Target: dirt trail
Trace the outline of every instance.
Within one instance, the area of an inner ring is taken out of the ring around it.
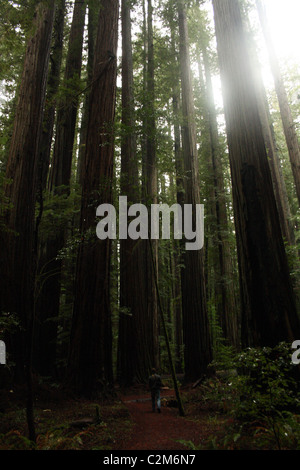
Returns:
[[[191,420],[191,417],[179,417],[178,408],[163,406],[164,401],[163,398],[168,396],[168,399],[175,399],[174,391],[164,390],[161,394],[162,402],[161,413],[156,412],[152,413],[151,402],[149,398],[149,394],[123,396],[122,401],[128,409],[134,422],[134,428],[130,440],[122,442],[122,450],[189,450],[189,448],[183,444],[178,442],[178,440],[191,441],[196,444],[201,443],[201,430],[199,424]]]

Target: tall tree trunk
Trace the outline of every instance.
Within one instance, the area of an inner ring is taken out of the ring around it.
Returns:
[[[257,88],[258,104],[259,112],[267,150],[276,202],[278,211],[282,234],[285,240],[291,245],[295,245],[295,239],[294,230],[292,222],[289,201],[283,174],[277,148],[276,139],[268,102],[267,94],[264,85],[260,66],[255,48],[255,43],[251,35],[250,37],[250,47],[253,45],[250,56],[253,62],[253,70],[255,74],[255,83]],[[249,18],[246,18],[246,27],[251,30]]]
[[[145,186],[145,204],[150,209],[150,204],[157,204],[158,185],[157,180],[156,145],[155,100],[154,65],[153,23],[153,10],[152,1],[148,0],[147,23],[147,50],[148,54],[146,80],[146,133]],[[145,244],[146,264],[146,276],[147,296],[148,320],[150,328],[151,347],[150,355],[152,362],[152,366],[158,368],[159,366],[159,338],[158,311],[157,294],[155,284],[155,277],[159,274],[153,272],[153,268],[149,244]],[[154,266],[158,269],[158,244],[157,240],[151,240],[154,259]],[[149,227],[150,225],[150,210],[149,212]]]
[[[57,6],[54,21],[52,45],[52,50],[50,56],[50,66],[46,96],[46,102],[43,123],[39,147],[39,168],[37,200],[39,204],[39,213],[36,224],[39,223],[43,213],[44,195],[47,185],[47,181],[49,170],[51,148],[54,126],[56,106],[56,95],[59,87],[61,66],[63,51],[64,19],[66,7],[65,0],[61,0]],[[47,331],[55,325],[43,322],[47,319],[47,313],[44,318],[40,315],[41,309],[40,302],[41,298],[37,292],[36,305],[36,319],[34,345],[33,364],[36,370],[48,376],[50,369],[53,373],[53,366],[55,359],[55,354],[53,354],[53,346],[49,341],[49,337],[41,332],[44,328]],[[42,286],[43,280],[45,259],[43,256],[43,250],[45,247],[45,242],[40,237],[39,241],[37,267],[37,284]],[[46,364],[46,369],[43,370],[42,364]],[[55,335],[56,331],[50,337],[50,341]],[[49,348],[49,353],[44,354]]]
[[[206,303],[203,257],[203,250],[187,250],[184,254],[184,266],[182,278],[182,302],[185,372],[186,380],[192,380],[198,378],[206,371],[211,358],[211,348]],[[178,5],[180,44],[180,59],[182,90],[182,106],[183,122],[182,129],[185,182],[185,196],[184,203],[192,205],[194,216],[196,211],[196,205],[200,204],[200,197],[198,175],[198,155],[196,141],[196,132],[195,128],[193,95],[189,55],[188,34],[186,16],[183,2],[179,0]]]
[[[91,84],[93,75],[93,70],[94,54],[95,44],[97,29],[97,20],[99,12],[100,4],[97,0],[88,0],[88,49],[87,72],[87,76],[85,96],[81,122],[80,133],[80,143],[78,153],[78,162],[77,166],[76,179],[78,183],[82,184],[82,165],[84,157],[87,131],[88,117],[89,113],[90,91]]]
[[[172,90],[173,131],[174,133],[174,151],[176,182],[176,200],[183,210],[184,198],[184,178],[183,157],[181,145],[180,114],[180,84],[174,79]],[[181,243],[177,242],[178,244],[174,246],[174,252],[173,256],[175,283],[174,289],[175,301],[174,309],[176,364],[176,372],[181,373],[182,371],[183,359],[183,342],[182,319],[181,285],[181,268],[177,268],[182,265],[182,250]],[[169,24],[171,36],[171,45],[175,63],[176,70],[180,73],[178,53],[176,46],[175,33],[172,22],[171,20]],[[177,76],[174,73],[174,78]]]
[[[128,239],[120,239],[120,303],[117,370],[119,383],[126,386],[130,385],[135,381],[143,381],[148,375],[151,364],[149,353],[147,320],[147,307],[144,294],[146,287],[143,283],[143,269],[144,263],[142,249],[143,245],[139,241]],[[122,123],[121,168],[121,195],[127,196],[129,204],[140,202],[140,192],[136,148],[135,118],[134,107],[133,78],[130,1],[122,0]]]
[[[234,287],[233,268],[228,237],[228,220],[224,182],[217,120],[214,99],[212,81],[208,58],[206,49],[204,47],[203,52],[203,59],[206,81],[207,105],[209,133],[210,139],[210,149],[214,188],[214,197],[213,197],[215,208],[217,246],[218,256],[218,265],[217,269],[219,274],[218,279],[220,289],[219,308],[219,313],[224,336],[234,347],[238,349],[240,345],[239,337],[238,318],[238,309]]]
[[[72,23],[70,33],[64,80],[64,84],[67,89],[67,94],[59,105],[57,111],[56,134],[49,183],[49,190],[54,194],[69,194],[69,190],[75,133],[78,105],[79,81],[81,73],[83,37],[86,5],[84,1],[75,0]],[[41,240],[39,265],[41,269],[41,290],[38,305],[38,334],[37,348],[39,352],[37,356],[37,368],[42,375],[53,375],[55,371],[57,330],[57,319],[59,312],[60,301],[62,260],[57,257],[58,253],[64,246],[66,230],[65,226],[58,226],[54,234],[47,234],[48,237],[46,241]]]
[[[261,0],[256,0],[257,7],[261,24],[269,54],[270,63],[275,85],[275,88],[279,104],[283,127],[289,155],[292,170],[294,178],[295,186],[299,204],[300,204],[300,148],[297,134],[295,129],[295,125],[290,108],[286,91],[280,70],[278,60],[270,33],[266,14],[264,6]]]
[[[40,191],[43,192],[46,188],[49,169],[51,146],[53,135],[56,105],[56,95],[59,87],[61,66],[63,50],[64,26],[64,20],[66,9],[65,0],[60,0],[57,5],[54,21],[52,45],[50,57],[50,67],[47,88],[43,126],[39,148],[40,155],[39,168],[40,174],[39,179]]]
[[[258,108],[256,90],[246,42],[238,0],[213,0],[218,51],[221,73],[230,162],[232,178],[234,211],[239,262],[242,312],[242,338],[243,346],[273,346],[280,341],[291,341],[299,335],[299,325],[280,226],[269,166]]]
[[[82,241],[78,252],[75,285],[75,295],[68,370],[68,384],[80,395],[91,396],[100,391],[104,381],[112,382],[112,342],[110,300],[110,275],[111,239],[100,240],[96,238],[96,227],[95,223],[96,209],[100,204],[107,203],[112,204],[112,190],[114,147],[113,127],[114,123],[116,90],[118,23],[119,6],[117,0],[103,0],[100,8],[94,63],[94,71],[90,97],[89,118],[85,157],[84,161],[81,215],[80,229],[82,234]]]
[[[50,174],[49,189],[52,192],[57,193],[58,187],[63,185],[68,187],[70,183],[73,149],[79,97],[80,85],[79,81],[81,76],[82,57],[83,35],[85,22],[86,0],[76,0],[74,4],[73,16],[69,40],[64,80],[64,85],[67,89],[67,93],[60,104],[57,112],[56,135]]]
[[[147,76],[148,66],[147,62],[148,54],[147,27],[146,0],[142,0],[143,22],[143,26],[142,30],[143,36],[143,98],[142,121],[141,149],[142,157],[142,196],[145,200],[146,188],[146,160],[147,124]]]
[[[43,115],[50,49],[54,12],[54,1],[49,4],[38,3],[34,19],[34,33],[27,45],[24,65],[19,94],[9,155],[6,172],[6,177],[13,181],[5,187],[5,193],[13,207],[4,214],[9,231],[3,234],[5,250],[2,250],[2,276],[1,289],[2,311],[13,312],[17,313],[21,323],[21,327],[25,328],[32,314],[33,305],[34,261],[33,253],[34,247],[34,222],[38,167],[38,147]],[[19,367],[24,365],[24,342],[17,338],[15,361]]]
[[[49,3],[40,2],[37,6],[33,21],[33,33],[27,44],[23,71],[22,75],[6,172],[6,177],[12,180],[5,188],[5,194],[12,206],[4,216],[8,231],[1,233],[1,246],[6,248],[1,251],[0,266],[1,264],[0,310],[16,314],[19,322],[20,333],[9,339],[8,346],[11,355],[11,359],[16,365],[16,372],[22,380],[26,376],[28,388],[27,415],[30,439],[35,441],[35,431],[33,417],[33,404],[31,370],[31,362],[34,315],[34,290],[36,262],[35,243],[36,238],[35,229],[35,209],[38,167],[38,147],[43,115],[54,13],[54,0]]]
[[[258,88],[258,104],[262,127],[264,135],[272,179],[274,191],[281,228],[284,239],[291,245],[295,245],[295,237],[291,219],[291,214],[289,202],[277,148],[274,129],[272,123],[265,89],[261,77],[260,78]]]

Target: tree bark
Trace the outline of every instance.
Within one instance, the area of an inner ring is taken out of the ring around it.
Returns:
[[[281,231],[265,144],[259,114],[254,79],[247,47],[238,0],[213,0],[218,51],[222,83],[233,191],[233,199],[240,275],[240,286],[242,310],[242,346],[273,346],[282,341],[290,341],[299,335],[299,324]]]
[[[143,272],[144,263],[142,250],[143,246],[139,241],[129,239],[120,239],[120,301],[117,372],[119,383],[124,386],[128,386],[137,381],[142,382],[148,377],[151,364],[149,353],[149,346],[147,322],[147,305],[145,301],[145,291],[146,287],[143,283],[144,271]],[[136,149],[135,115],[134,108],[133,75],[130,4],[128,0],[122,0],[122,125],[121,164],[121,195],[127,196],[129,204],[140,202],[140,190]]]
[[[234,287],[233,269],[228,236],[228,220],[221,155],[215,106],[214,101],[212,81],[207,50],[203,48],[203,59],[206,81],[206,102],[207,108],[210,145],[211,166],[213,178],[214,196],[213,194],[214,210],[217,248],[217,277],[216,282],[219,283],[219,298],[216,305],[224,336],[238,350],[240,346],[238,308]]]
[[[269,29],[267,18],[264,6],[261,0],[256,0],[257,7],[261,24],[269,54],[269,58],[279,105],[286,142],[289,154],[292,171],[294,178],[296,192],[300,206],[300,148],[290,107],[288,101],[288,99],[281,73],[280,68]]]
[[[94,54],[95,44],[97,29],[97,20],[99,12],[100,4],[97,0],[88,0],[88,50],[87,71],[87,75],[86,88],[80,130],[80,143],[78,153],[78,161],[76,175],[76,180],[81,186],[82,182],[82,164],[84,159],[86,140],[88,120],[90,96],[90,91],[93,74],[93,70]]]
[[[112,383],[112,343],[110,297],[110,275],[111,239],[100,240],[96,238],[96,227],[95,222],[96,210],[99,205],[105,203],[112,204],[112,191],[114,148],[114,134],[113,129],[115,113],[118,25],[119,4],[117,0],[103,0],[99,14],[98,29],[95,49],[94,70],[90,100],[88,130],[84,163],[80,230],[82,235],[82,241],[78,251],[75,284],[75,294],[68,371],[68,382],[75,392],[83,396],[92,396],[100,392],[106,382]]]
[[[180,267],[182,263],[182,244],[180,241],[175,244],[174,240],[174,246],[172,259],[174,278],[174,288],[175,306],[173,302],[174,314],[175,332],[176,372],[181,373],[183,366],[183,341],[182,318],[182,308],[181,293],[182,295],[181,283],[182,271]],[[184,178],[183,157],[181,145],[180,112],[180,84],[176,79],[176,74],[175,72],[172,90],[173,131],[174,133],[174,155],[175,163],[176,185],[176,200],[183,210],[184,198]],[[173,22],[169,20],[169,24],[171,36],[171,43],[174,59],[175,70],[180,74],[178,51],[176,49],[176,43],[175,32],[173,26]]]
[[[8,338],[7,345],[9,349],[11,362],[15,362],[15,380],[26,380],[27,392],[26,414],[30,441],[35,441],[36,437],[34,420],[32,378],[32,346],[34,326],[34,297],[36,262],[35,207],[38,170],[38,147],[42,124],[53,22],[54,16],[54,1],[46,3],[42,2],[38,3],[33,20],[33,32],[27,46],[16,111],[13,132],[6,171],[6,177],[12,181],[5,188],[5,194],[11,205],[4,216],[7,227],[6,231],[1,233],[1,246],[5,248],[0,255],[1,277],[0,297],[1,301],[0,310],[16,314],[19,322],[19,329],[18,333]]]
[[[71,167],[73,156],[73,150],[80,89],[79,82],[81,75],[83,36],[85,21],[86,4],[85,0],[76,0],[74,6],[72,22],[69,40],[64,79],[64,85],[67,89],[66,95],[59,104],[57,113],[56,134],[49,184],[49,191],[57,193],[59,186],[69,186],[71,174]]]
[[[56,107],[56,95],[59,87],[63,48],[65,5],[65,0],[61,0],[57,6],[54,22],[52,44],[52,50],[50,56],[50,67],[47,86],[45,109],[41,136],[39,146],[39,170],[37,196],[37,201],[39,205],[39,212],[36,222],[37,226],[40,222],[42,217],[44,204],[44,193],[46,189],[49,172],[50,156],[54,127]],[[37,371],[47,376],[53,373],[55,360],[55,349],[52,342],[56,335],[56,330],[49,336],[43,333],[43,329],[47,332],[55,326],[46,322],[48,315],[41,308],[40,302],[41,296],[37,294],[35,301],[36,305],[36,319],[34,341],[33,365]],[[45,245],[44,241],[39,237],[37,252],[38,259],[37,262],[37,286],[42,284],[41,278],[44,274],[44,264],[47,260],[44,255]],[[51,288],[47,281],[46,290]],[[54,304],[46,302],[48,306]]]
[[[49,178],[49,191],[53,194],[69,194],[69,188],[71,177],[71,171],[78,105],[79,80],[81,75],[83,37],[86,5],[85,1],[75,0],[72,22],[69,39],[64,78],[64,84],[67,90],[66,95],[58,105],[55,142]],[[57,319],[59,314],[60,300],[62,260],[57,257],[58,253],[64,246],[66,230],[66,226],[58,226],[53,234],[47,234],[47,240],[41,240],[39,265],[41,272],[41,289],[38,301],[37,350],[37,370],[43,375],[47,376],[55,374],[57,333]]]
[[[153,10],[152,1],[148,0],[147,33],[147,57],[146,80],[146,122],[145,175],[144,198],[146,206],[150,209],[151,204],[157,204],[158,185],[157,180],[156,145],[155,99],[154,64],[153,23]],[[150,333],[149,340],[150,349],[149,354],[151,358],[152,367],[159,368],[159,329],[158,318],[159,314],[158,310],[157,295],[155,284],[155,276],[158,276],[158,270],[155,274],[153,270],[149,243],[145,243],[145,274],[146,276],[145,283],[147,291],[147,310],[148,308],[147,319]],[[151,240],[154,259],[156,269],[158,269],[158,244],[157,240]],[[149,228],[150,226],[150,210],[149,212]]]
[[[50,57],[50,67],[47,87],[45,108],[42,133],[39,148],[40,155],[39,168],[40,175],[39,178],[40,191],[42,192],[46,189],[49,170],[50,156],[54,127],[56,106],[56,96],[60,81],[60,75],[63,50],[64,23],[65,12],[66,8],[65,4],[65,0],[60,0],[57,6],[54,21],[52,45]]]
[[[292,217],[285,183],[276,144],[275,135],[268,104],[266,93],[260,76],[260,86],[258,86],[258,102],[259,110],[265,141],[273,184],[274,192],[283,238],[287,241],[289,245],[295,245],[295,238],[294,231],[291,220]]]
[[[14,339],[10,349],[17,371],[23,374],[25,359],[25,344],[28,350],[28,328],[32,320],[34,303],[35,249],[34,239],[35,235],[34,231],[35,209],[38,169],[38,147],[42,124],[51,40],[54,14],[54,0],[49,3],[40,2],[37,6],[33,22],[34,26],[33,34],[28,42],[19,92],[13,132],[6,171],[6,177],[12,181],[5,188],[5,194],[12,206],[4,216],[8,231],[0,234],[3,239],[1,246],[6,248],[1,253],[1,311],[16,313],[20,322],[21,333]]]
[[[207,371],[207,367],[211,360],[211,347],[206,302],[204,275],[203,250],[185,251],[184,256],[184,266],[182,277],[182,304],[185,371],[185,376],[187,380],[197,379]],[[189,55],[188,36],[186,16],[183,2],[179,0],[178,5],[180,44],[180,58],[182,93],[182,108],[183,120],[182,129],[183,151],[185,178],[185,193],[184,204],[191,204],[195,215],[196,205],[200,203],[200,197],[198,175],[198,157],[195,128],[193,95]]]
[[[260,66],[255,49],[255,44],[251,36],[249,41],[253,42],[253,47],[251,53],[252,65],[255,76],[255,82],[257,89],[258,105],[262,128],[264,135],[272,179],[274,191],[280,222],[283,238],[290,245],[295,245],[295,237],[291,214],[289,202],[277,147],[275,134],[267,96],[261,73]],[[249,19],[247,19],[246,27],[250,30]]]

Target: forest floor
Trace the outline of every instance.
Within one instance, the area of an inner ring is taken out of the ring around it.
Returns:
[[[137,394],[132,394],[132,390],[125,395],[121,396],[121,400],[129,411],[133,425],[131,434],[120,442],[120,450],[188,450],[190,446],[200,448],[217,429],[224,425],[224,419],[219,419],[217,423],[210,419],[210,413],[203,411],[197,416],[185,411],[185,417],[180,417],[178,407],[174,406],[177,400],[173,389],[168,389],[161,392],[161,414],[157,412],[153,413],[149,392],[142,390]],[[184,394],[183,401],[188,396]]]
[[[38,450],[171,450],[186,450],[210,447],[210,443],[218,433],[223,434],[231,418],[225,414],[205,407],[201,401],[201,393],[190,386],[185,387],[181,392],[185,416],[181,417],[176,403],[174,390],[170,388],[163,390],[161,395],[162,401],[161,413],[152,413],[150,395],[145,386],[137,386],[126,390],[116,389],[114,395],[103,400],[90,401],[68,397],[58,390],[49,388],[49,386],[39,386],[36,395],[34,412],[37,438],[34,448]],[[26,409],[25,390],[7,390],[6,392],[0,391],[0,450],[26,450],[32,448],[32,442],[27,439]],[[97,410],[101,419],[97,421]]]
[[[116,386],[113,391],[106,389],[106,395],[94,400],[79,399],[67,393],[56,384],[46,383],[39,378],[35,379],[34,396],[34,416],[36,435],[36,443],[29,440],[26,413],[26,388],[0,389],[0,450],[83,450],[120,451],[184,451],[207,450],[257,450],[294,449],[299,448],[298,432],[288,431],[287,423],[283,426],[284,436],[280,438],[283,445],[278,446],[278,432],[273,432],[271,427],[260,419],[242,422],[235,416],[233,405],[235,398],[229,385],[215,377],[210,378],[199,385],[187,384],[180,384],[180,392],[185,416],[180,416],[175,394],[170,377],[163,378],[164,388],[161,394],[161,413],[153,413],[149,391],[145,385],[137,385],[128,389],[122,389]]]
[[[82,450],[122,451],[141,450],[161,451],[166,450],[184,451],[203,450],[242,450],[275,449],[274,440],[264,438],[270,434],[267,428],[263,429],[260,423],[255,424],[254,431],[246,427],[241,431],[241,424],[230,411],[223,395],[216,395],[216,387],[218,383],[213,380],[206,384],[195,387],[191,384],[179,387],[185,415],[180,417],[171,380],[169,380],[168,387],[162,391],[162,411],[153,413],[149,393],[145,386],[140,385],[124,390],[116,387],[112,394],[108,393],[106,397],[92,401],[71,397],[54,385],[39,383],[35,388],[34,417],[37,437],[35,445],[27,438],[28,432],[26,418],[26,389],[0,390],[0,450]]]

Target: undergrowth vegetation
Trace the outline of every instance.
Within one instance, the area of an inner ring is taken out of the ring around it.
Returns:
[[[181,388],[184,407],[186,415],[182,422],[182,428],[178,428],[178,441],[186,449],[199,450],[300,450],[300,417],[299,366],[292,365],[291,356],[292,352],[289,344],[281,343],[274,348],[249,348],[237,354],[230,348],[224,346],[219,348],[215,361],[211,365],[212,372],[200,384],[182,384]],[[100,401],[77,400],[63,396],[59,389],[52,384],[39,384],[35,405],[35,419],[37,431],[37,441],[35,445],[27,438],[26,413],[24,405],[24,390],[11,390],[1,391],[0,410],[0,450],[118,450],[134,434],[134,421],[126,406],[120,399],[117,391]],[[185,439],[184,428],[185,420],[197,422],[199,432],[196,436],[197,443]],[[141,386],[129,392],[143,395],[148,392]],[[162,413],[162,426],[167,426],[167,413]],[[171,388],[172,382],[166,378],[163,383]],[[172,408],[174,414],[178,413],[177,408]]]
[[[18,399],[10,399],[9,409],[0,411],[0,450],[108,450],[118,447],[120,439],[124,439],[131,430],[132,423],[127,408],[118,400],[107,400],[101,403],[82,400],[63,400],[60,396],[59,401],[41,402],[36,403],[35,418],[37,430],[37,440],[35,445],[27,438],[26,417],[26,410],[22,408]]]
[[[218,432],[208,439],[201,448],[212,449],[237,449],[244,450],[277,449],[300,450],[300,417],[299,368],[292,364],[290,344],[281,343],[273,348],[249,348],[237,354],[233,353],[231,349],[224,347],[219,357],[212,365],[217,374],[206,380],[197,393],[201,395],[198,406],[207,408],[217,416],[227,416],[226,426],[220,427]],[[194,448],[193,443],[187,443],[187,447]],[[193,410],[197,415],[197,410]]]

